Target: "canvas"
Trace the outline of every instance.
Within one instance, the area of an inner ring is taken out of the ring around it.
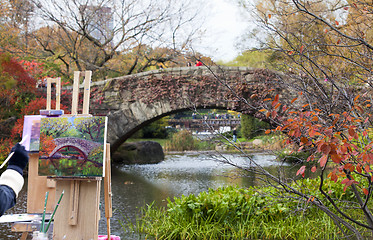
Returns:
[[[39,175],[44,176],[75,177],[80,177],[103,176],[104,172],[104,164],[106,147],[107,121],[107,117],[103,116],[86,117],[78,116],[68,117],[41,118],[40,131],[39,164]]]
[[[36,152],[39,151],[40,131],[40,122],[41,118],[43,118],[46,116],[38,115],[26,115],[25,117],[24,115],[24,120],[22,141],[22,145],[25,147],[26,151],[32,152]]]

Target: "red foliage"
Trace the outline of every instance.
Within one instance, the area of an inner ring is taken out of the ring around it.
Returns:
[[[45,156],[49,156],[51,152],[55,149],[56,146],[53,140],[53,137],[51,136],[47,136],[43,133],[41,133],[40,136],[40,150],[39,154]]]
[[[3,53],[0,53],[0,63],[2,68],[2,74],[6,73],[13,77],[17,82],[16,87],[11,90],[16,91],[34,93],[36,92],[36,81],[22,66],[16,59],[4,56],[7,54]]]
[[[369,122],[366,116],[356,114],[352,111],[339,114],[334,114],[324,115],[322,111],[316,108],[312,110],[304,110],[309,107],[308,103],[299,110],[288,111],[285,118],[275,130],[288,134],[287,144],[295,143],[298,147],[298,151],[310,150],[311,154],[307,161],[318,161],[310,168],[313,173],[318,168],[323,171],[328,167],[333,170],[328,175],[331,181],[337,182],[340,177],[344,179],[340,182],[345,185],[344,190],[351,185],[358,185],[359,183],[353,179],[354,174],[373,177],[369,166],[373,164],[373,154],[372,150],[373,142],[367,132],[371,132]],[[277,94],[267,109],[259,110],[262,112],[268,112],[275,111],[279,100]],[[355,105],[355,109],[361,113],[364,113],[364,100],[358,102],[359,95],[354,99]],[[303,166],[297,171],[297,175],[305,176],[305,170],[310,167]],[[363,194],[367,195],[367,190],[362,188]],[[296,98],[291,102],[292,103],[296,102]]]
[[[41,79],[43,76],[45,71],[44,68],[43,63],[39,63],[35,61],[34,60],[30,62],[30,61],[23,60],[19,61],[19,62],[28,73],[35,79]]]

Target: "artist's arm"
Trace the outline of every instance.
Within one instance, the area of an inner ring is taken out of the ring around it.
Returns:
[[[13,147],[11,152],[15,152],[10,159],[7,169],[1,174],[0,179],[0,215],[2,215],[5,211],[14,206],[17,197],[19,193],[23,186],[24,181],[23,176],[23,170],[26,166],[29,158],[25,148],[18,143]]]
[[[11,188],[8,186],[4,185],[0,185],[0,216],[4,214],[4,212],[14,206],[16,202],[16,195],[12,188]]]

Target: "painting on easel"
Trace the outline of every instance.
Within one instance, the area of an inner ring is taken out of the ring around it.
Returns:
[[[40,130],[39,165],[39,175],[47,176],[70,177],[84,177],[103,176],[104,170],[104,166],[106,142],[107,117],[102,116],[88,117],[78,116],[68,117],[46,118],[41,119]]]

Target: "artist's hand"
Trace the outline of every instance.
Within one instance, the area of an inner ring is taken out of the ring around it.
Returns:
[[[18,143],[12,148],[11,152],[15,152],[14,153],[10,159],[8,165],[8,169],[13,169],[18,171],[19,170],[23,171],[23,170],[26,166],[28,162],[29,158],[28,154],[24,147]],[[16,169],[19,168],[21,169]]]

